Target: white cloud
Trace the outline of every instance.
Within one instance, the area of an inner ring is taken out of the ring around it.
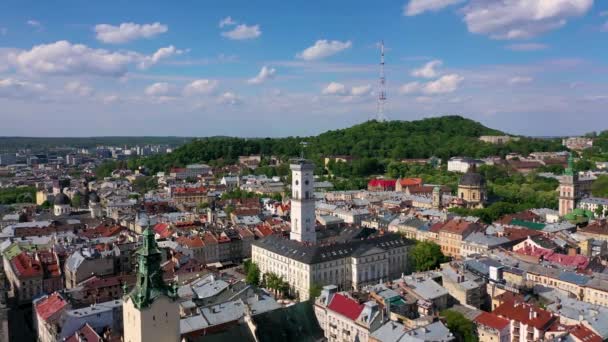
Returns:
[[[37,73],[44,74],[59,74],[66,75],[83,73],[106,76],[116,76],[123,75],[128,69],[129,64],[133,63],[137,58],[136,53],[112,52],[102,49],[93,49],[81,44],[73,44],[67,41],[58,41],[53,43],[34,46],[30,51],[18,51],[9,53],[8,58],[10,63],[23,72],[33,74]]]
[[[411,72],[411,75],[415,77],[428,78],[432,78],[436,77],[440,74],[439,73],[435,68],[439,67],[444,63],[440,60],[434,60],[427,63],[423,66],[420,68],[416,69]]]
[[[425,83],[416,82],[412,82],[402,85],[399,90],[400,94],[410,94],[419,93],[427,95],[435,95],[442,94],[451,93],[457,90],[460,84],[465,78],[457,74],[449,74],[443,76],[436,80]]]
[[[247,82],[251,84],[259,84],[264,82],[267,80],[274,78],[276,73],[276,69],[267,67],[268,66],[263,66],[257,76],[254,77],[248,80]]]
[[[470,32],[487,35],[495,39],[523,39],[533,37],[548,31],[564,26],[569,18],[583,15],[593,6],[593,0],[473,0],[463,8],[464,20]]]
[[[534,80],[532,77],[524,76],[516,76],[509,79],[508,82],[510,85],[514,85],[530,83]]]
[[[427,83],[423,90],[424,94],[441,94],[454,92],[465,78],[461,76],[456,74],[449,74],[441,77],[438,80]]]
[[[240,24],[233,29],[229,31],[225,31],[220,34],[227,38],[234,40],[241,40],[254,39],[260,36],[262,32],[259,25],[255,25],[249,26],[245,24]]]
[[[64,89],[69,93],[82,97],[87,97],[93,94],[93,90],[94,89],[89,86],[78,81],[70,81],[65,85]]]
[[[322,40],[317,40],[313,46],[307,48],[300,53],[297,54],[297,57],[304,60],[316,60],[328,57],[336,54],[351,47],[352,45],[351,41],[347,41],[343,42],[335,40],[334,41]]]
[[[143,55],[132,51],[124,51],[114,52],[103,49],[94,49],[82,44],[73,44],[66,40],[53,43],[37,45],[28,50],[10,50],[6,56],[9,65],[24,73],[30,74],[68,75],[83,74],[101,76],[110,76],[119,77],[124,76],[131,66],[136,65],[142,69],[149,67],[166,58],[184,53],[184,51],[171,46],[160,49],[150,56]]]
[[[44,27],[42,25],[39,21],[32,19],[31,19],[26,22],[27,26],[28,25],[39,30],[40,30]]]
[[[47,88],[42,84],[23,81],[10,78],[0,79],[0,97],[5,98],[24,98],[28,97],[42,94]]]
[[[351,92],[350,92],[352,96],[364,96],[370,94],[372,89],[371,85],[367,84],[369,85],[355,86],[354,85],[351,89]]]
[[[422,89],[421,84],[420,82],[410,82],[403,85],[399,88],[399,92],[402,94],[409,94],[418,93]]]
[[[221,104],[232,105],[237,105],[241,103],[242,101],[239,96],[232,92],[228,91],[220,95],[217,101]]]
[[[158,63],[161,59],[165,59],[175,55],[182,55],[186,51],[177,49],[172,45],[171,45],[167,47],[160,48],[151,56],[145,56],[139,64],[140,69],[144,69],[150,67],[150,66]]]
[[[173,91],[173,86],[166,82],[158,82],[148,86],[145,90],[145,94],[149,96],[158,97],[170,95]]]
[[[548,47],[547,45],[539,43],[521,43],[517,44],[511,44],[506,46],[507,49],[514,51],[537,51],[547,49]]]
[[[107,104],[111,104],[117,102],[119,99],[120,98],[116,95],[107,95],[101,98],[102,103]]]
[[[150,24],[138,24],[130,22],[128,23],[123,23],[118,26],[107,24],[99,24],[95,26],[96,38],[104,43],[119,44],[143,38],[149,39],[168,31],[168,27],[158,22]]]
[[[229,15],[228,17],[226,17],[219,22],[219,27],[222,28],[226,26],[230,26],[238,24],[237,23],[237,22],[233,20]]]
[[[460,3],[465,0],[410,0],[408,4],[404,6],[403,14],[407,16],[414,16],[423,13],[427,11],[437,11],[442,9],[448,6]]]
[[[325,95],[344,95],[347,93],[346,88],[342,83],[335,82],[331,82],[322,90],[322,94]]]
[[[184,95],[189,96],[208,94],[214,91],[217,87],[219,83],[217,80],[201,79],[190,82],[185,86],[183,91]]]

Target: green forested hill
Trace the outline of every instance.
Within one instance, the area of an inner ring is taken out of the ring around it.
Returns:
[[[142,164],[155,171],[165,170],[172,166],[181,166],[189,163],[206,162],[222,159],[227,162],[233,162],[241,155],[259,154],[292,157],[300,154],[302,141],[308,142],[306,153],[308,158],[316,159],[326,155],[350,155],[361,158],[390,159],[439,157],[445,159],[454,156],[482,157],[492,155],[504,155],[510,152],[528,153],[534,151],[562,150],[561,143],[557,140],[523,138],[519,141],[501,145],[494,145],[481,142],[477,138],[482,135],[505,134],[497,130],[488,128],[477,122],[458,116],[444,116],[414,121],[396,121],[382,122],[370,121],[348,128],[329,131],[313,137],[261,138],[250,139],[226,137],[212,137],[199,139],[178,148],[171,154],[155,156],[140,160],[133,160],[131,166]]]

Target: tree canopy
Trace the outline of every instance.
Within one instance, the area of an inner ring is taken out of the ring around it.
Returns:
[[[439,264],[446,261],[446,258],[442,252],[440,246],[435,243],[428,241],[423,241],[421,242],[417,242],[416,244],[410,253],[411,260],[413,263],[415,270],[419,272],[431,270],[437,268]]]
[[[474,323],[466,318],[464,315],[459,312],[452,310],[448,309],[441,312],[441,315],[444,319],[446,323],[448,329],[454,334],[458,341],[467,342],[477,342],[478,338],[475,333],[476,329]]]

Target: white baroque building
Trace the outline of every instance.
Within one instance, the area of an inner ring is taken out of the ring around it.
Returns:
[[[322,286],[334,284],[341,290],[358,289],[363,286],[395,278],[408,271],[408,253],[413,243],[397,234],[380,234],[376,230],[357,227],[343,229],[330,238],[318,238],[315,229],[315,203],[311,198],[314,187],[313,165],[309,160],[297,159],[291,163],[292,183],[291,231],[290,238],[278,235],[272,235],[252,243],[252,261],[258,265],[262,273],[274,273],[280,276],[290,284],[290,292],[301,300],[308,300],[310,288],[314,285]]]

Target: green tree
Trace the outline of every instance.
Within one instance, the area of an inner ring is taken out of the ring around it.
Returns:
[[[604,211],[604,206],[600,204],[601,205],[598,205],[595,211],[596,218],[597,217],[602,217],[604,213],[605,209]]]
[[[608,175],[601,175],[593,182],[592,187],[592,192],[594,196],[599,197],[608,197]]]
[[[413,263],[416,271],[426,271],[434,269],[438,267],[440,263],[445,262],[446,258],[442,252],[440,246],[432,242],[428,241],[423,241],[416,244],[412,250],[410,256]]]
[[[82,200],[81,199],[81,195],[78,193],[77,193],[72,197],[71,202],[72,207],[76,208],[80,208]]]
[[[475,333],[476,329],[474,323],[466,318],[465,316],[458,312],[453,310],[448,309],[441,312],[441,315],[444,319],[446,323],[447,328],[454,334],[458,341],[467,342],[477,342],[478,339]]]
[[[35,198],[36,192],[36,188],[29,186],[22,186],[18,187],[14,187],[0,188],[0,204],[33,203]]]
[[[260,279],[261,273],[259,268],[256,263],[251,262],[247,268],[246,273],[246,283],[250,285],[257,286],[260,284]]]
[[[320,296],[321,295],[322,287],[321,285],[317,283],[313,283],[309,290],[309,297],[312,299],[314,299]]]

